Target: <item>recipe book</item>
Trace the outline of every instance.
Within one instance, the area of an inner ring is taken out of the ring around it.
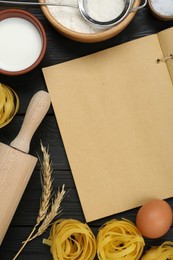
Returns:
[[[173,61],[171,54],[173,54],[173,27],[159,33],[148,36],[83,57],[45,68],[43,68],[43,72],[49,93],[51,97],[54,110],[78,193],[85,217],[88,222],[140,206],[149,200],[157,198],[164,199],[173,196]]]

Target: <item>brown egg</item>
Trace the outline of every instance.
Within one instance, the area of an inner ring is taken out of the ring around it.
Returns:
[[[158,200],[153,200],[147,203],[140,208],[137,214],[136,219],[136,225],[139,230],[143,236],[150,238],[158,238],[164,235],[169,229],[172,223],[173,217],[173,215],[172,210],[170,206],[166,201],[157,199]]]

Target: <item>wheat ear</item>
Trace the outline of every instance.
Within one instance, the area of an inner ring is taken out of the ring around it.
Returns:
[[[41,173],[42,187],[42,195],[40,207],[37,219],[37,225],[39,225],[46,215],[48,210],[50,201],[52,189],[52,164],[50,160],[50,156],[48,152],[41,142],[41,150],[43,154],[43,161],[41,166],[41,170],[42,174]]]
[[[48,213],[49,208],[52,189],[52,164],[50,160],[50,156],[48,152],[41,142],[41,150],[43,154],[43,160],[41,164],[41,170],[42,190],[42,194],[39,212],[37,218],[36,223],[26,241],[24,241],[22,246],[15,256],[12,260],[18,259],[17,258],[28,242],[32,240],[36,237],[42,234],[51,223],[54,217],[58,215],[60,206],[60,204],[63,198],[65,193],[64,186],[63,184],[62,191],[58,193],[53,202],[51,208],[50,212]],[[36,231],[36,230],[41,223],[41,225],[37,232]],[[34,236],[35,231],[36,233]]]
[[[42,235],[46,230],[52,223],[52,222],[56,216],[60,213],[60,206],[65,194],[65,185],[63,185],[61,191],[58,191],[58,192],[55,197],[51,205],[51,208],[49,212],[45,217],[37,232],[34,236],[30,237],[29,242],[38,236]]]

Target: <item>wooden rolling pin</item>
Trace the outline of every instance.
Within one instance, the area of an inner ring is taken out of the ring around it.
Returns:
[[[50,97],[48,93],[44,91],[38,91],[32,98],[29,105],[21,128],[19,133],[15,139],[11,142],[10,146],[0,143],[0,244],[1,244],[8,228],[15,212],[25,189],[37,162],[37,158],[28,154],[32,137],[48,110],[50,106]]]

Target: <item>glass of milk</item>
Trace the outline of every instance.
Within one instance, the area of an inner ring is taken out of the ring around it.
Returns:
[[[44,56],[46,50],[47,42],[46,35],[43,27],[36,17],[28,12],[22,10],[14,9],[10,9],[6,10],[0,11],[0,69],[0,74],[11,75],[20,75],[28,72],[35,68],[40,62]]]

